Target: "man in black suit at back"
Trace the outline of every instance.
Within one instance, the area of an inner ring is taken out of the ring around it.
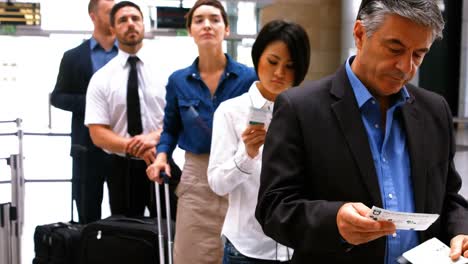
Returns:
[[[72,186],[72,194],[77,206],[80,223],[84,224],[101,219],[101,206],[103,195],[103,184],[109,174],[110,160],[109,155],[93,144],[90,138],[88,129],[84,124],[86,92],[91,76],[115,56],[118,52],[118,47],[114,36],[110,30],[110,11],[114,4],[114,0],[90,0],[88,7],[89,15],[94,25],[92,37],[76,47],[65,52],[61,62],[56,84],[51,96],[51,104],[56,107],[73,113],[72,118],[71,141],[71,155],[73,159]]]
[[[458,194],[462,180],[454,168],[453,159],[455,152],[452,117],[447,103],[441,96],[409,84],[435,39],[441,37],[444,24],[437,2],[433,0],[363,0],[353,32],[357,51],[334,75],[306,84],[300,89],[290,89],[277,97],[272,121],[266,137],[262,164],[261,181],[256,216],[266,234],[281,243],[294,249],[293,263],[378,263],[393,264],[406,251],[435,236],[451,247],[450,258],[468,257],[468,202]],[[376,221],[366,217],[373,205],[393,211],[440,214],[438,220],[423,232],[397,230],[391,221]]]

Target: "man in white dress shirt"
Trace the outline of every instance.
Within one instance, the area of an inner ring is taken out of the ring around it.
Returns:
[[[165,97],[164,78],[158,77],[158,70],[151,64],[154,60],[143,46],[144,28],[142,12],[136,4],[128,1],[123,1],[116,4],[110,13],[111,27],[119,42],[119,54],[92,77],[87,91],[85,123],[89,128],[93,143],[102,148],[107,152],[113,154],[113,161],[112,172],[108,182],[111,213],[132,216],[143,216],[146,206],[152,216],[154,213],[154,205],[153,186],[146,176],[146,166],[154,161],[156,152],[155,147],[159,140],[161,130],[165,104]],[[130,117],[128,110],[130,106],[127,96],[130,81],[136,86],[137,91],[134,95],[139,110],[138,119],[139,127],[138,134],[132,135],[129,125]],[[139,76],[135,76],[133,82],[129,80],[132,70]]]

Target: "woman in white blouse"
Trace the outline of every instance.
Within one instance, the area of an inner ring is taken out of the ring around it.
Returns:
[[[310,58],[310,46],[307,34],[302,27],[297,24],[278,20],[274,20],[265,25],[260,32],[252,48],[252,58],[259,80],[252,85],[247,93],[235,98],[223,102],[216,111],[214,116],[213,133],[208,171],[208,181],[212,190],[219,195],[229,195],[229,206],[222,230],[222,234],[226,239],[224,250],[223,264],[253,263],[276,263],[287,262],[293,254],[291,250],[279,244],[264,234],[254,215],[258,195],[262,149],[267,129],[271,119],[274,101],[277,95],[290,87],[299,85],[303,80],[307,72]]]

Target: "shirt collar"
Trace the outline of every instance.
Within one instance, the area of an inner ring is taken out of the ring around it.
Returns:
[[[129,57],[132,56],[137,56],[140,62],[144,65],[147,59],[149,59],[149,56],[147,56],[148,51],[144,48],[144,44],[136,54],[130,54],[120,49],[119,49],[118,53],[117,58],[122,67],[126,67],[125,66],[127,63]]]
[[[90,40],[90,49],[91,51],[95,49],[97,45],[98,47],[98,45],[100,46],[94,37],[91,37]]]
[[[91,37],[90,40],[90,49],[91,51],[95,50],[96,46],[97,47],[103,48],[101,46],[94,37]],[[115,39],[112,49],[118,49],[118,41],[116,40]]]
[[[263,96],[260,92],[257,86],[258,80],[251,85],[251,86],[248,92],[250,97],[251,101],[253,107],[256,108],[261,109],[259,108],[272,110],[273,108],[273,102],[266,99]]]
[[[351,69],[351,65],[355,57],[356,56],[352,56],[347,59],[345,67],[346,67],[346,72],[358,104],[360,109],[364,104],[370,100],[375,99],[372,95],[364,85],[358,78]],[[404,85],[399,92],[400,95],[397,104],[407,101],[410,97],[409,93]]]
[[[234,61],[229,55],[225,53],[226,59],[227,57],[227,62],[226,67],[224,73],[227,77],[231,75],[232,74],[236,74],[234,75],[238,76],[242,74],[242,69],[239,64]],[[197,57],[189,68],[187,72],[187,77],[190,76],[196,79],[201,79],[200,74],[198,68],[199,57]]]

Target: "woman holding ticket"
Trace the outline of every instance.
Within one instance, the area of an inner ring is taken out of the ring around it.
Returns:
[[[254,215],[258,193],[262,151],[265,135],[272,116],[273,104],[277,95],[290,87],[299,85],[303,81],[308,69],[310,57],[310,46],[307,34],[299,24],[276,20],[265,25],[260,32],[252,48],[252,58],[259,80],[252,85],[247,93],[240,96],[226,101],[221,104],[214,115],[213,134],[208,171],[208,181],[212,190],[219,195],[229,195],[229,206],[222,230],[222,234],[226,239],[224,250],[223,263],[277,263],[289,261],[292,255],[292,250],[278,243],[264,234]]]

